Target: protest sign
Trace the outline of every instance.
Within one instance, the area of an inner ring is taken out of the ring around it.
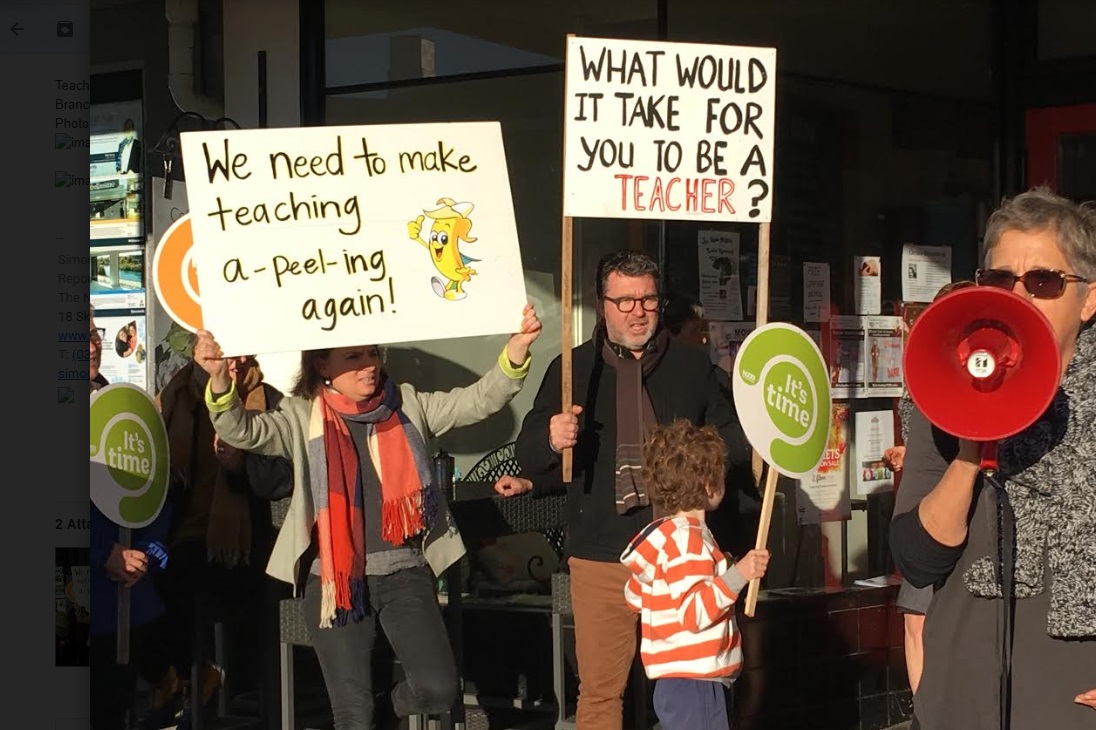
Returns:
[[[564,216],[589,217],[770,222],[771,214],[775,111],[776,49],[579,37],[568,38],[566,70],[564,177]]]
[[[90,401],[90,494],[93,504],[106,518],[120,527],[116,542],[126,549],[131,547],[131,530],[148,526],[159,516],[166,502],[170,476],[170,453],[166,428],[155,402],[145,390],[128,383],[115,383],[93,392]],[[118,607],[115,660],[119,664],[129,664],[130,589],[121,581],[118,585]]]
[[[115,383],[102,388],[90,396],[90,496],[95,506],[110,521],[122,527],[137,529],[151,524],[159,514],[166,500],[169,483],[169,453],[166,428],[154,401],[143,389],[127,383]]]
[[[807,332],[786,323],[771,323],[759,327],[747,337],[739,350],[732,369],[732,390],[743,430],[754,451],[755,458],[769,464],[764,480],[761,514],[755,548],[760,550],[766,547],[775,499],[778,474],[800,479],[816,471],[826,452],[832,403],[826,365],[818,345]],[[749,584],[744,614],[754,617],[760,588],[760,579],[752,579]],[[767,301],[759,297],[759,308]]]
[[[190,132],[181,135],[204,327],[214,333],[227,355],[236,355],[509,333],[519,330],[526,296],[500,124],[493,122],[359,126]]]
[[[795,326],[784,323],[771,323],[752,332],[740,348],[732,370],[733,393],[744,432],[751,445],[768,463],[785,476],[803,478],[817,469],[825,453],[829,432],[831,401],[826,365],[818,346],[810,335]]]

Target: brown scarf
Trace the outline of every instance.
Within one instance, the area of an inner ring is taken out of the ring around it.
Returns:
[[[600,340],[602,357],[605,363],[617,370],[616,401],[616,425],[617,433],[615,478],[616,506],[618,514],[624,514],[633,509],[648,506],[650,502],[642,475],[643,460],[642,451],[647,432],[657,426],[657,420],[644,380],[657,365],[666,351],[670,338],[666,330],[660,329],[647,344],[640,358],[610,342],[605,331],[604,323],[600,322],[595,330],[595,341]]]
[[[205,542],[208,560],[231,567],[247,564],[252,540],[248,495],[231,489],[229,472],[222,467],[214,452],[212,429],[204,402],[205,374],[191,362],[174,375],[157,398],[167,428],[173,474],[185,484],[188,492],[186,509],[179,520],[173,542],[183,542],[189,539],[201,539]],[[266,392],[262,384],[263,374],[255,363],[236,387],[247,410],[262,412],[267,410]]]

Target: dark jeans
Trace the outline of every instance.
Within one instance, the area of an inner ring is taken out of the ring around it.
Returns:
[[[226,631],[224,650],[226,667],[222,667],[231,681],[234,693],[254,689],[261,675],[264,648],[276,640],[261,610],[267,597],[263,574],[264,560],[257,562],[254,554],[250,566],[230,568],[208,561],[205,543],[189,542],[172,547],[167,569],[157,577],[157,588],[165,607],[165,615],[159,640],[169,662],[182,680],[190,679],[193,665],[215,661],[213,624],[222,623]]]
[[[91,704],[90,710],[92,730],[123,730],[127,714],[134,706],[136,682],[139,676],[151,683],[158,681],[166,670],[167,663],[162,646],[155,643],[159,626],[157,621],[150,624],[130,627],[130,663],[121,666],[116,662],[117,634],[96,635],[91,638],[90,660]]]
[[[663,678],[656,681],[654,693],[654,708],[663,730],[728,730],[729,726],[725,687],[720,683],[706,680],[677,678]]]
[[[372,659],[378,620],[402,668],[405,679],[394,687],[391,694],[394,710],[400,718],[416,714],[441,714],[451,709],[457,698],[458,678],[452,650],[436,597],[433,575],[428,568],[414,568],[383,576],[369,576],[367,580],[368,615],[360,622],[324,629],[319,628],[321,593],[319,576],[310,575],[305,590],[305,615],[332,705],[335,730],[370,730],[374,714],[374,696]]]

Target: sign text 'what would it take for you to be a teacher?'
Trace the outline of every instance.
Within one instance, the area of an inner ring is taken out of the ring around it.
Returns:
[[[568,43],[566,78],[565,214],[574,217],[597,217],[770,222],[775,112],[776,49],[574,37]]]

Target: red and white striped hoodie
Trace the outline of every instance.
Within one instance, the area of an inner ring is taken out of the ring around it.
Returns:
[[[621,562],[633,572],[625,586],[625,599],[634,610],[641,613],[641,656],[648,678],[664,677],[732,680],[740,673],[742,665],[741,639],[735,623],[734,604],[747,582],[736,567],[730,565],[703,521],[693,517],[677,516],[654,521],[638,534],[621,556]]]

